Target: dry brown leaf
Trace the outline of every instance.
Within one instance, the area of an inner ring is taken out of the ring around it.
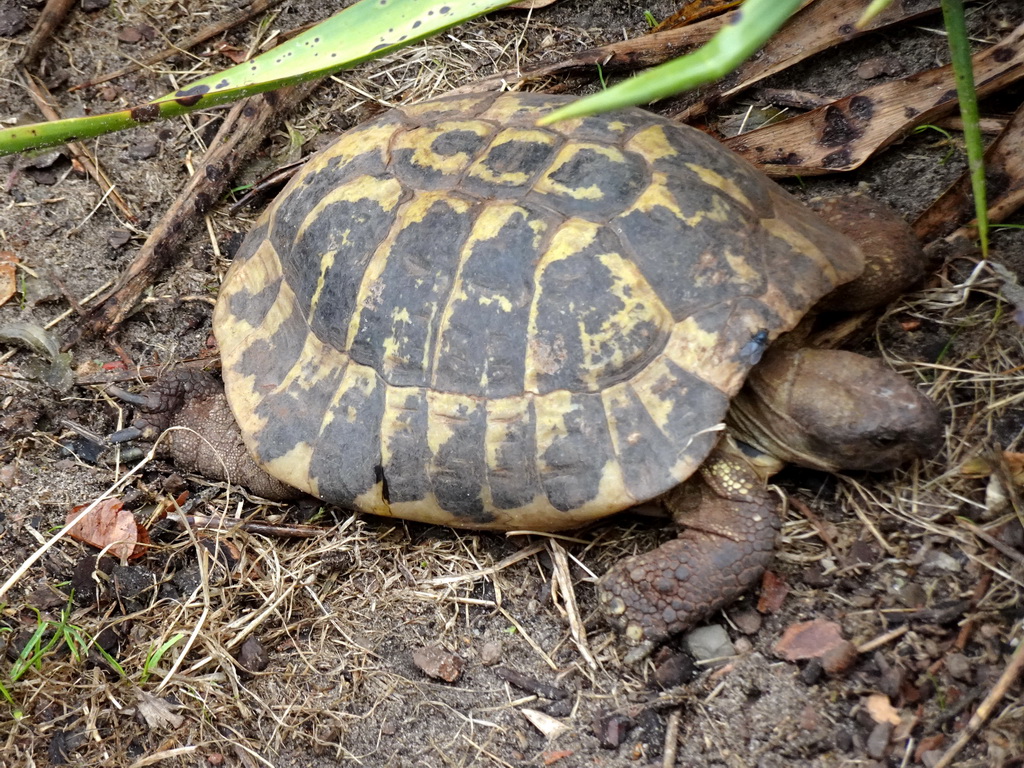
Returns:
[[[74,525],[69,531],[68,535],[77,540],[100,549],[106,549],[111,556],[124,560],[140,557],[149,541],[148,532],[137,523],[132,513],[124,509],[122,503],[116,499],[106,499],[96,504],[93,510]],[[73,508],[67,515],[68,523],[89,505],[80,505]]]
[[[794,661],[821,657],[830,651],[841,648],[847,643],[842,636],[841,629],[837,623],[819,619],[795,624],[788,627],[773,649],[776,654],[789,661]]]
[[[16,264],[20,261],[12,251],[0,251],[0,307],[13,297],[16,292],[17,286]]]
[[[939,0],[894,0],[889,7],[862,29],[855,26],[864,9],[864,0],[820,0],[806,6],[796,14],[769,40],[758,54],[741,65],[731,74],[714,84],[701,89],[701,99],[674,116],[681,122],[690,122],[707,113],[713,106],[734,96],[772,75],[787,69],[816,54],[863,35],[897,25],[935,11],[940,7]],[[730,14],[718,18],[735,18]]]
[[[724,144],[756,165],[769,176],[806,176],[853,170],[862,164],[877,151],[902,137],[910,128],[948,114],[957,107],[957,98],[952,67],[948,65],[869,88],[797,117],[730,138]],[[1024,77],[1024,27],[1023,23],[1001,41],[973,57],[976,90],[979,98],[989,95]]]
[[[961,467],[961,471],[964,476],[978,478],[989,477],[997,467],[992,463],[999,464],[999,459],[993,457],[980,455],[967,460]],[[1004,451],[1001,454],[1001,460],[1006,468],[1008,476],[1018,485],[1024,486],[1024,453]]]
[[[723,13],[739,5],[740,0],[690,0],[681,8],[663,20],[654,29],[654,33],[691,24],[700,20]]]
[[[779,611],[789,591],[788,584],[772,571],[765,571],[762,578],[761,591],[757,606],[758,613],[766,614],[773,614]]]
[[[1005,221],[1024,201],[1024,152],[1020,151],[1024,143],[1024,106],[1021,106],[1000,134],[986,150],[984,160],[987,177],[991,180],[988,193],[989,218],[994,223]],[[926,243],[949,234],[973,218],[974,204],[969,173],[965,171],[963,175],[929,206],[913,224],[915,233],[921,241]]]
[[[879,693],[868,695],[865,701],[865,708],[877,724],[887,722],[897,727],[901,722],[901,718],[898,712],[892,705],[887,695]]]
[[[172,706],[165,700],[152,695],[142,690],[137,690],[137,710],[150,728],[156,730],[175,729],[180,727],[184,721],[183,717],[172,711]]]

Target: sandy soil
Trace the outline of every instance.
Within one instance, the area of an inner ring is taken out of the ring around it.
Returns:
[[[786,590],[780,604],[757,607],[756,595],[711,620],[727,635],[726,658],[695,662],[684,638],[636,669],[623,666],[624,648],[596,614],[593,577],[619,558],[672,536],[662,520],[626,514],[565,538],[486,535],[377,519],[312,505],[268,506],[150,461],[118,493],[158,546],[125,566],[111,560],[91,579],[96,551],[65,539],[43,556],[8,593],[0,620],[0,681],[24,716],[0,700],[0,763],[7,765],[234,765],[253,766],[662,765],[668,733],[680,766],[932,766],[993,687],[1020,638],[1023,534],[1018,514],[995,511],[985,480],[963,476],[962,463],[993,448],[1024,451],[1024,341],[997,280],[968,253],[939,264],[923,288],[892,307],[857,349],[881,356],[928,388],[950,421],[946,448],[936,459],[890,475],[841,477],[787,469],[778,481],[790,504],[772,573]],[[0,160],[0,247],[20,257],[19,293],[0,310],[0,327],[19,320],[46,326],[60,340],[77,324],[68,296],[85,305],[124,270],[185,179],[222,113],[213,111],[87,142],[139,220],[131,225],[61,151]],[[238,182],[247,183],[390,105],[426,97],[473,80],[647,31],[644,10],[661,19],[676,9],[671,2],[568,3],[537,11],[503,13],[328,82],[270,138]],[[59,394],[37,380],[40,356],[18,349],[0,367],[0,577],[6,579],[61,525],[70,509],[100,496],[133,461],[94,448],[128,416],[98,387],[74,386]],[[156,1],[74,11],[37,69],[67,115],[137,103],[230,62],[222,55],[179,57],[96,89],[68,94],[68,86],[147,54],[231,11],[228,7]],[[161,279],[115,340],[134,363],[153,366],[208,354],[212,301],[234,248],[258,211],[230,212],[227,200],[214,208],[179,264]],[[893,146],[851,176],[786,184],[799,195],[828,194],[861,186],[913,218],[965,168],[961,136],[928,130]],[[889,77],[915,72],[948,60],[938,17],[843,45],[766,83],[838,98],[868,84],[855,73],[862,63],[884,56]],[[1012,766],[1024,761],[1024,703],[1018,682],[955,763],[959,766]],[[0,119],[39,118],[11,65],[40,11],[39,4],[0,0]],[[861,651],[830,675],[816,663],[783,661],[774,650],[787,627],[814,618],[834,622]],[[162,504],[188,490],[187,512],[316,525],[318,534],[306,540],[237,529],[219,536],[152,522]],[[337,3],[281,5],[266,25],[244,24],[222,38],[241,49],[335,11]],[[970,30],[979,48],[1020,24],[1023,9],[1005,1],[970,10]],[[70,349],[72,370],[82,377],[120,360],[107,340],[82,340]],[[465,661],[454,684],[427,677],[413,653],[435,645]],[[1020,229],[993,235],[993,257],[1024,281],[1024,238]],[[57,640],[27,671],[17,661],[40,625],[46,638],[81,638],[88,651],[79,657]],[[733,133],[750,99],[723,106],[710,128]],[[1019,87],[986,101],[985,115],[1008,115],[1021,104]],[[549,738],[526,711],[546,713],[563,731]],[[582,635],[569,626],[574,613],[585,622]],[[980,537],[971,525],[983,527],[1001,548]]]

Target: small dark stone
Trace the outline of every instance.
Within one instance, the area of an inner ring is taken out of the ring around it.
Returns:
[[[32,168],[26,168],[24,172],[25,176],[31,179],[32,181],[41,186],[52,186],[58,182],[59,175],[55,167],[42,168],[44,169]]]
[[[254,637],[250,636],[244,642],[236,658],[240,667],[250,673],[260,672],[266,669],[270,662],[269,656],[259,641]]]
[[[202,582],[202,576],[198,566],[192,566],[176,571],[172,578],[173,583],[178,589],[180,594],[187,597],[193,593],[199,586]]]
[[[81,0],[81,7],[84,12],[92,12],[100,10],[109,6],[110,4],[110,0]]]
[[[157,579],[154,573],[143,567],[134,565],[126,566],[116,565],[111,574],[114,587],[114,592],[125,613],[133,612],[147,607],[157,594]]]
[[[162,489],[167,493],[173,496],[178,496],[188,489],[187,483],[180,475],[175,472],[163,479]]]
[[[95,645],[108,654],[115,656],[119,648],[123,633],[126,629],[124,625],[116,624],[111,624],[103,628],[99,633],[94,636]]]
[[[54,765],[62,765],[67,764],[70,754],[83,740],[83,733],[79,730],[65,730],[61,729],[54,732],[49,744],[48,751],[49,764]]]
[[[154,137],[140,139],[128,149],[128,156],[134,160],[142,160],[152,158],[158,154],[160,145]]]
[[[492,666],[501,660],[503,648],[501,642],[497,640],[487,641],[482,647],[479,656],[480,663],[486,666]]]
[[[732,614],[730,618],[740,631],[747,635],[753,635],[758,633],[762,625],[763,621],[761,614],[757,611],[752,609],[746,609]]]
[[[105,446],[81,436],[77,436],[66,440],[61,441],[62,455],[74,457],[87,464],[95,466],[99,461],[106,448]]]
[[[908,583],[898,590],[896,594],[897,600],[906,607],[913,608],[919,608],[924,606],[927,600],[927,595],[924,589],[920,585],[912,583]]]
[[[132,234],[129,230],[121,229],[112,229],[108,236],[108,244],[113,248],[118,249],[124,246],[130,241]]]
[[[870,756],[875,759],[880,759],[885,756],[894,726],[888,722],[883,722],[875,725],[870,734],[867,741],[867,751]]]
[[[633,720],[621,713],[615,713],[598,718],[595,724],[595,733],[599,740],[601,748],[614,749],[621,745],[634,725]]]
[[[905,675],[904,670],[898,667],[892,666],[882,672],[878,685],[880,691],[890,697],[890,699],[896,700],[902,691]]]
[[[573,700],[567,699],[562,699],[553,702],[542,708],[545,713],[553,717],[560,718],[568,717],[572,712],[574,705]]]
[[[10,5],[0,9],[0,37],[12,37],[28,27],[28,18],[25,10],[15,5]]]
[[[873,79],[885,75],[891,76],[901,74],[903,69],[901,65],[894,57],[884,56],[880,56],[866,60],[859,65],[856,71],[857,76],[862,79]]]
[[[973,683],[974,671],[971,663],[965,655],[961,653],[950,653],[945,660],[946,667],[952,677],[967,683]]]
[[[834,578],[831,574],[825,575],[820,564],[816,562],[803,571],[802,576],[803,583],[812,588],[822,588],[830,586],[834,582]]]
[[[116,560],[108,555],[98,559],[95,555],[87,555],[79,560],[72,569],[71,584],[76,604],[85,605],[99,602],[105,593],[108,579],[116,564]]]
[[[693,679],[695,675],[695,665],[689,656],[683,653],[676,652],[669,654],[657,663],[655,671],[655,679],[658,685],[664,689],[670,688],[684,684]]]
[[[117,39],[122,42],[131,43],[139,43],[143,38],[141,31],[136,27],[124,27],[117,33]]]
[[[801,681],[807,685],[814,685],[820,680],[823,673],[821,662],[816,659],[811,659],[801,671],[800,676]]]
[[[878,558],[878,553],[876,548],[869,541],[859,540],[852,545],[846,555],[844,564],[846,567],[869,566],[877,562]]]
[[[836,732],[835,737],[835,748],[844,752],[849,752],[853,747],[853,736],[848,730],[842,729]]]

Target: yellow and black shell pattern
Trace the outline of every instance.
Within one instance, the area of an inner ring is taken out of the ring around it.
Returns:
[[[862,270],[861,252],[761,174],[703,134],[636,108],[537,128],[537,117],[565,103],[564,97],[518,94],[447,97],[394,110],[349,132],[310,160],[250,231],[224,281],[214,320],[228,399],[256,462],[280,480],[331,503],[402,518],[474,528],[563,530],[657,496],[691,475],[713,447],[730,401],[758,356],[751,350],[793,327],[818,299]]]

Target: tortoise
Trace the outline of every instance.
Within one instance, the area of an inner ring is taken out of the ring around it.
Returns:
[[[910,383],[875,361],[843,351],[802,349],[796,341],[775,343],[823,299],[829,309],[846,310],[891,299],[921,275],[921,255],[905,222],[866,201],[811,210],[708,136],[637,108],[538,128],[537,119],[567,98],[530,94],[449,96],[390,111],[348,133],[309,160],[248,233],[224,279],[212,322],[222,360],[223,387],[209,374],[185,371],[162,380],[142,395],[119,393],[140,407],[139,419],[114,440],[153,434],[172,424],[195,428],[171,434],[170,448],[178,467],[242,484],[259,495],[280,500],[304,493],[346,508],[418,521],[478,529],[568,530],[651,499],[664,498],[683,529],[678,539],[614,566],[601,582],[603,612],[632,642],[650,645],[686,628],[751,587],[770,559],[780,518],[765,478],[784,461],[820,469],[884,470],[936,451],[942,429],[936,407]],[[863,250],[839,230],[876,237]]]

